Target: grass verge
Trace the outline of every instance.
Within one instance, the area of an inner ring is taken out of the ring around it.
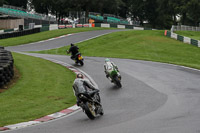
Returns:
[[[84,57],[85,56],[107,57],[124,58],[154,61],[174,64],[186,66],[195,68],[200,69],[200,48],[190,45],[181,42],[164,36],[164,31],[121,31],[123,32],[118,32],[103,36],[77,44],[79,47]],[[68,46],[61,48],[43,51],[39,51],[38,53],[53,54],[66,54],[66,50],[70,47]]]
[[[71,71],[60,65],[42,59],[29,56],[23,55],[17,53],[13,53],[16,68],[20,71],[21,76],[17,83],[6,91],[0,94],[0,115],[1,113],[0,122],[0,127],[5,125],[18,123],[21,122],[33,120],[41,117],[61,110],[71,106],[75,104],[75,98],[73,94],[72,85],[75,78],[75,74]]]
[[[200,40],[200,32],[198,31],[178,31],[174,32],[180,35],[184,35],[183,36],[191,38],[196,40]]]
[[[18,37],[5,39],[1,39],[0,42],[0,46],[14,46],[18,45],[31,43],[40,41],[45,40],[56,37],[72,33],[76,33],[81,32],[97,30],[101,30],[110,29],[108,28],[101,28],[95,27],[93,28],[79,28],[63,29],[55,30],[42,32],[34,34]]]

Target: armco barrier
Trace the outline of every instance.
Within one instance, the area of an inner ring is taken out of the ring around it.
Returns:
[[[188,37],[184,37],[184,43],[189,43],[190,44],[191,39]]]
[[[110,24],[107,24],[101,23],[101,27],[110,28],[111,27]],[[95,24],[95,26],[96,26],[96,25]]]
[[[190,43],[193,45],[197,46],[198,48],[198,41],[193,39],[192,38]]]
[[[134,26],[132,25],[125,25],[125,28],[128,29],[134,29]]]
[[[117,25],[117,28],[121,29],[125,29],[126,28],[125,25]]]
[[[13,64],[14,62],[12,55],[10,51],[7,51],[2,48],[0,48],[0,86],[1,88],[4,84],[5,85],[13,78],[14,74]]]
[[[110,27],[113,28],[118,28],[118,25],[116,24],[110,24]]]
[[[127,25],[119,24],[115,24],[111,23],[113,24],[103,23],[93,23],[91,24],[81,24],[65,25],[58,25],[58,29],[69,28],[74,28],[89,27],[97,27],[110,28],[114,28],[127,29],[142,30],[157,30],[155,29],[154,29],[146,27],[136,27],[133,25]]]
[[[42,25],[41,30],[40,28],[41,32],[45,31],[49,31],[50,28],[48,24],[46,25]]]
[[[66,25],[66,28],[73,28],[73,25]]]
[[[144,30],[152,30],[152,28],[144,27]]]
[[[79,28],[84,26],[81,24],[77,24],[76,27]]]
[[[134,30],[144,30],[144,28],[142,27],[134,27]]]
[[[64,25],[59,25],[58,28],[61,29],[66,28],[66,26]]]
[[[81,26],[86,27],[91,27],[90,24],[84,24]]]
[[[172,32],[166,30],[164,34],[166,36],[177,40],[181,41],[185,43],[191,44],[195,46],[200,47],[200,41],[198,40],[192,39],[188,37],[182,36]]]
[[[101,27],[101,23],[95,23],[95,27]]]
[[[92,27],[92,24],[75,24],[77,25],[73,24],[74,25],[70,24],[68,25],[58,25],[59,30],[60,29],[67,28],[77,28],[88,27]]]
[[[177,37],[178,40],[183,42],[184,38],[183,36],[179,35]]]
[[[58,28],[58,24],[51,24],[49,27],[50,32],[52,30],[57,30]]]

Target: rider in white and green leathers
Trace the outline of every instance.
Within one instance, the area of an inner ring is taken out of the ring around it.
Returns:
[[[112,76],[112,72],[115,71],[117,71],[117,75],[121,78],[121,76],[119,72],[118,67],[111,61],[109,61],[111,60],[107,58],[106,57],[104,66],[106,77],[112,82],[113,82],[112,79],[114,77],[110,77]]]

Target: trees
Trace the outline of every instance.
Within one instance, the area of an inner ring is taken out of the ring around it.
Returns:
[[[0,6],[2,6],[4,2],[4,0],[0,0]]]
[[[11,5],[14,6],[21,7],[26,9],[27,7],[28,0],[2,0],[3,2],[3,4]]]
[[[129,0],[129,9],[128,7],[129,11],[128,9],[129,13],[129,16],[131,16],[132,20],[140,21],[141,23],[141,25],[143,25],[143,21],[147,20],[146,19],[146,12],[147,14],[146,10],[145,5],[146,7],[146,0]]]
[[[187,7],[186,7],[188,11],[187,14],[188,19],[194,24],[192,25],[199,26],[200,22],[200,0],[189,0],[187,4]]]
[[[52,0],[31,0],[31,2],[36,12],[40,13],[44,13],[44,14],[48,15],[49,11],[51,10],[52,4]]]
[[[144,9],[145,13],[145,18],[148,22],[153,28],[155,28],[157,27],[155,26],[160,24],[158,20],[159,20],[158,15],[159,17],[159,12],[157,11],[158,5],[157,1],[156,3],[155,0],[146,0],[145,2],[144,0],[144,5],[145,11]]]
[[[149,23],[152,27],[157,28],[155,27],[162,28],[170,28],[174,24],[180,23],[190,25],[199,25],[200,21],[200,0],[0,0],[0,5],[5,4],[26,8],[27,1],[30,1],[36,12],[46,14],[50,13],[54,15],[58,18],[64,17],[69,15],[69,12],[78,11],[78,12],[85,11],[87,19],[89,12],[97,12],[101,14],[101,15],[106,14],[112,14],[126,18],[126,17],[130,17],[134,20],[140,21],[142,25],[144,21]]]
[[[199,25],[200,21],[200,0],[129,0],[128,8],[129,10],[128,11],[132,17],[133,20],[138,20],[142,22],[145,20],[146,21],[153,27],[164,28],[170,28],[172,24],[176,25],[178,23],[190,25]]]

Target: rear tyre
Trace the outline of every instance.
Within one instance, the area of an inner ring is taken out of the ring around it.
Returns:
[[[102,106],[101,109],[100,115],[102,115],[100,116],[104,115],[104,112]]]
[[[79,60],[81,66],[85,65],[84,64],[82,60]]]
[[[94,107],[93,106],[95,105],[90,104],[92,103],[86,102],[84,109],[85,109],[85,112],[89,119],[93,120],[94,118],[95,120],[96,114]]]

